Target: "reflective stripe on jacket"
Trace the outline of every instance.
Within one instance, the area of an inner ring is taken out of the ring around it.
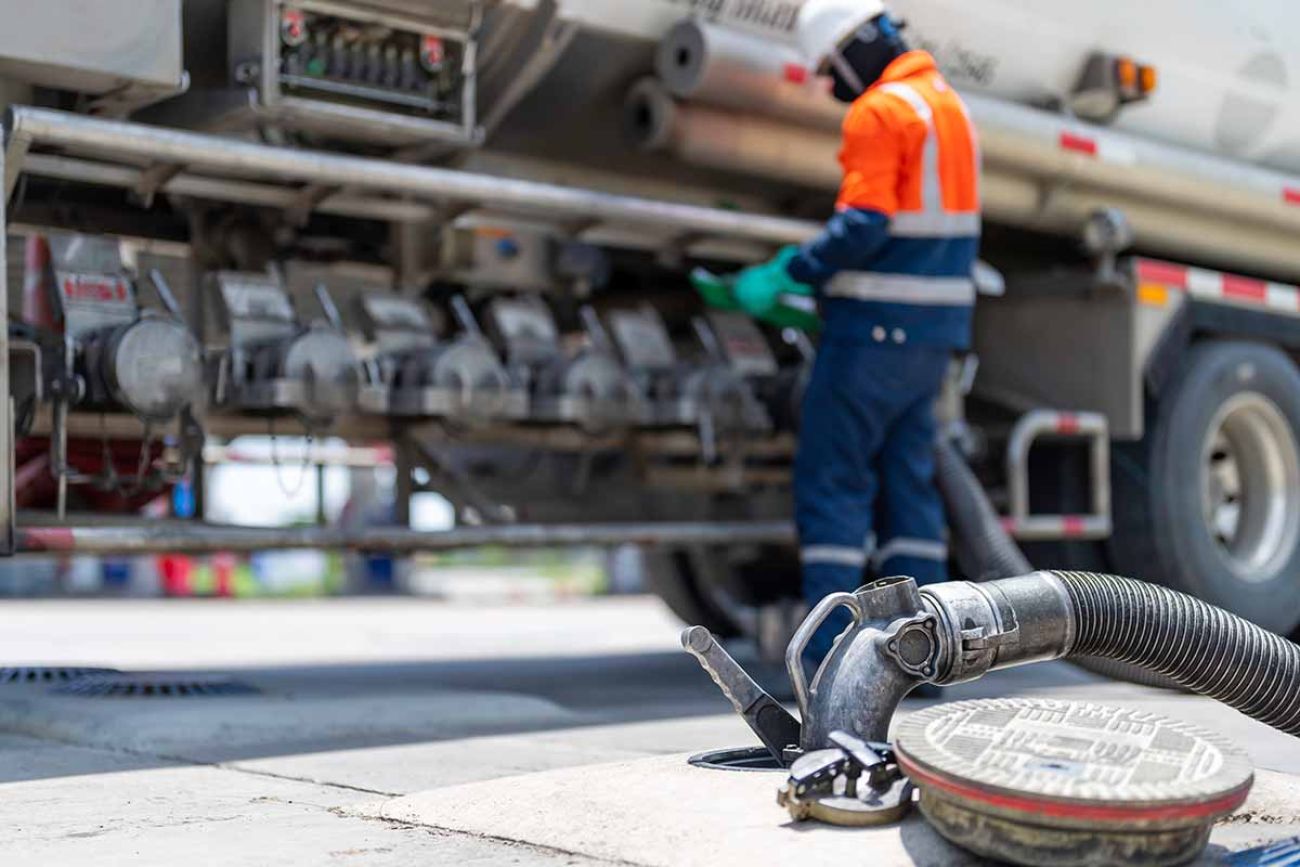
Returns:
[[[840,158],[844,173],[835,216],[823,236],[805,247],[789,268],[793,277],[821,288],[827,337],[888,343],[965,348],[969,345],[971,314],[975,291],[971,275],[977,255],[981,225],[979,202],[980,157],[975,129],[961,100],[943,78],[929,53],[914,50],[893,61],[879,81],[852,105],[843,124],[844,143]]]

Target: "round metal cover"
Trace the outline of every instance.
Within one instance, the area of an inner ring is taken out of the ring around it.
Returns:
[[[115,339],[110,370],[110,379],[115,398],[139,417],[163,422],[175,417],[187,406],[199,401],[204,383],[202,353],[199,343],[192,333],[181,323],[161,318],[144,318],[126,327]]]
[[[1193,858],[1206,844],[1212,823],[1242,805],[1253,783],[1253,768],[1244,753],[1216,734],[1198,727],[1148,712],[1083,703],[1031,699],[971,700],[932,707],[908,716],[897,729],[896,748],[900,766],[922,792],[921,808],[933,825],[952,842],[985,855],[1023,864],[1051,863],[1057,867],[1110,864],[1177,864]]]
[[[464,403],[500,395],[507,389],[509,377],[505,369],[490,346],[485,341],[474,338],[464,338],[451,343],[438,353],[429,374],[429,384],[435,387],[452,391],[458,394]]]
[[[317,419],[328,419],[350,409],[359,387],[358,359],[350,342],[345,335],[326,328],[314,328],[303,333],[293,340],[285,352],[281,371],[286,378],[307,384],[305,403],[300,408],[304,415]]]
[[[630,399],[631,389],[627,376],[622,367],[613,357],[600,353],[586,353],[573,361],[564,371],[561,388],[564,393],[593,400],[612,401]]]

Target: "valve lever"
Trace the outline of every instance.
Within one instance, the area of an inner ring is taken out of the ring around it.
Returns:
[[[682,633],[682,646],[697,660],[764,745],[782,766],[787,766],[786,755],[788,748],[797,747],[800,741],[801,725],[791,714],[757,684],[731,656],[718,644],[709,630],[701,626],[691,626]]]

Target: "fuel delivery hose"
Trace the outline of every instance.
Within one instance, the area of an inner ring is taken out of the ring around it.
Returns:
[[[969,465],[950,440],[941,437],[936,447],[936,481],[947,510],[958,564],[970,579],[979,582],[1025,574],[1035,569],[1002,526],[999,517]]]
[[[947,509],[954,550],[960,567],[970,580],[981,582],[1025,574],[1034,571],[1034,567],[1003,527],[997,513],[970,467],[950,440],[941,437],[936,449],[936,481]],[[1112,659],[1081,657],[1070,660],[1080,667],[1099,675],[1141,685],[1167,689],[1180,689],[1180,685],[1155,672]]]
[[[1076,630],[1071,655],[1095,656],[1120,661],[1162,674],[1188,690],[1217,699],[1251,717],[1289,734],[1300,736],[1300,645],[1214,606],[1168,588],[1120,577],[1078,572],[1052,572],[1065,586],[1074,610]]]

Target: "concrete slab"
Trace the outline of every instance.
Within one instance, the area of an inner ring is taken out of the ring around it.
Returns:
[[[596,764],[689,751],[703,744],[742,743],[752,737],[742,721],[733,714],[652,722],[578,727],[524,734],[469,738],[377,748],[280,755],[229,763],[230,767],[399,794],[560,768]]]
[[[0,858],[7,867],[48,867],[52,865],[144,865],[200,867],[362,864],[377,867],[406,867],[411,864],[524,865],[531,867],[599,863],[566,853],[461,834],[433,833],[408,825],[340,816],[339,808],[368,795],[210,767],[170,766],[125,772],[110,771],[0,785]],[[105,754],[103,762],[112,763],[112,754]]]
[[[813,823],[794,824],[774,800],[781,773],[711,771],[691,767],[681,755],[546,772],[510,779],[468,784],[352,808],[357,814],[547,846],[559,846],[589,856],[621,862],[668,867],[752,867],[756,864],[819,863],[865,863],[866,852],[873,867],[978,863],[972,857],[944,841],[917,815],[896,826],[874,829],[840,829]],[[1300,825],[1300,785],[1280,775],[1262,771],[1247,807],[1213,837],[1214,848],[1201,863],[1216,863],[1229,843],[1234,850],[1259,842],[1290,837]]]

